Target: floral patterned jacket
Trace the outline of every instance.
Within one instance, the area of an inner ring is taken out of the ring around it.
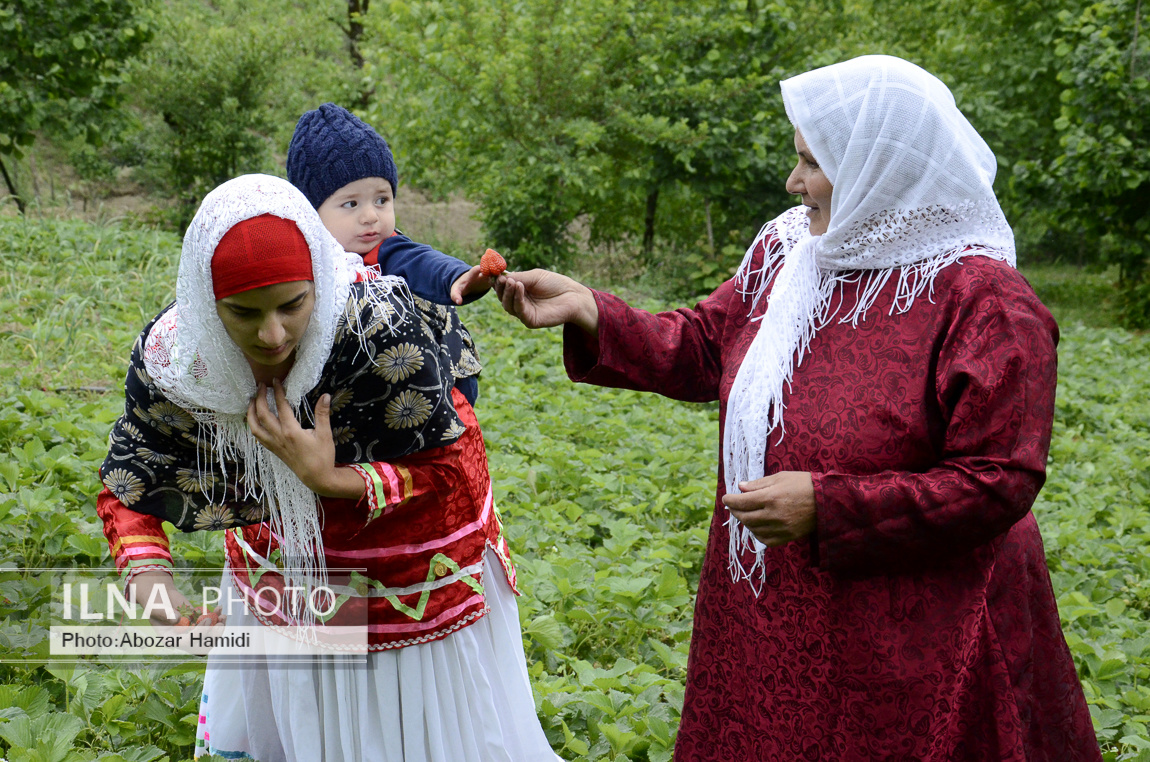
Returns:
[[[332,395],[332,422],[337,464],[355,470],[364,481],[364,495],[358,500],[316,499],[322,518],[325,564],[329,570],[356,568],[338,589],[338,602],[327,624],[367,624],[372,648],[391,648],[435,639],[479,618],[486,610],[483,583],[484,549],[494,550],[514,588],[514,574],[493,502],[483,438],[471,406],[455,385],[456,379],[474,376],[480,368],[471,340],[452,309],[417,299],[414,318],[391,328],[368,333],[339,330],[321,381],[307,396],[313,406],[324,392]],[[283,588],[277,540],[267,523],[265,507],[244,489],[242,463],[222,461],[213,450],[210,435],[191,412],[168,400],[147,373],[148,363],[163,362],[163,345],[154,341],[172,315],[170,308],[145,328],[134,349],[126,383],[126,411],[111,432],[109,454],[100,472],[105,487],[97,503],[113,557],[126,582],[141,571],[172,567],[164,519],[185,531],[225,530],[227,554],[235,585],[247,598],[252,613],[268,624],[283,624],[277,613],[253,605],[261,589]],[[372,316],[362,311],[382,309],[353,292],[345,317],[372,326]]]

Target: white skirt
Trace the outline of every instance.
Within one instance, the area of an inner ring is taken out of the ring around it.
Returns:
[[[316,663],[280,667],[264,664],[214,665],[209,657],[201,703],[196,757],[209,753],[225,757],[272,762],[537,762],[558,759],[548,744],[537,717],[525,663],[516,601],[496,556],[490,550],[485,554],[487,615],[439,641],[370,653],[365,661],[351,662],[335,657]],[[227,626],[260,624],[247,609],[230,617]],[[230,574],[225,573],[224,585],[230,585]]]

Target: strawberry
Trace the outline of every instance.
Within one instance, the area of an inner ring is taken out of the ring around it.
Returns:
[[[183,615],[185,616],[181,616],[175,626],[179,628],[184,628],[190,626],[191,622],[189,616]]]
[[[210,626],[214,625],[215,623],[211,614],[203,614],[197,619],[196,624],[197,627],[206,623]]]
[[[481,273],[488,277],[495,277],[502,273],[506,270],[506,261],[499,253],[492,249],[488,248],[483,255],[480,263]]]

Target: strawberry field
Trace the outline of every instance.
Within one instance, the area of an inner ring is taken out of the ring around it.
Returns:
[[[554,748],[566,759],[663,761],[670,759],[682,698],[692,605],[713,499],[717,441],[717,406],[674,403],[655,396],[575,386],[563,374],[559,331],[526,332],[486,298],[461,312],[477,340],[485,366],[477,411],[487,439],[495,487],[525,595],[520,601],[525,643],[540,716]],[[13,762],[178,760],[191,757],[202,667],[195,665],[127,670],[90,665],[42,666],[51,582],[28,567],[101,566],[111,563],[93,507],[108,429],[121,410],[124,360],[141,325],[173,297],[179,242],[174,235],[71,222],[0,219],[0,757]],[[1064,626],[1108,760],[1150,760],[1150,373],[1150,337],[1106,325],[1107,278],[1055,268],[1026,272],[1063,325],[1057,412],[1048,481],[1034,509],[1042,529]],[[201,533],[173,538],[173,554],[182,566],[222,565],[220,536]]]

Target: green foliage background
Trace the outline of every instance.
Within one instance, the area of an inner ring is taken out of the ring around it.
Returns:
[[[27,219],[0,217],[0,613],[0,754],[10,760],[147,760],[189,757],[199,690],[199,668],[126,670],[11,665],[7,659],[36,650],[51,593],[48,580],[12,571],[16,567],[108,563],[93,505],[107,431],[117,414],[124,358],[140,326],[172,297],[177,237],[203,193],[222,180],[247,170],[282,173],[287,143],[299,114],[329,99],[355,109],[393,143],[403,184],[439,196],[465,196],[479,203],[485,236],[517,266],[557,264],[602,278],[604,262],[631,262],[626,272],[669,300],[705,293],[726,278],[759,225],[793,202],[781,188],[794,153],[776,82],[804,70],[865,53],[904,55],[940,76],[1000,158],[996,186],[1032,281],[1063,324],[1058,405],[1048,482],[1036,506],[1067,636],[1108,758],[1150,760],[1150,553],[1147,335],[1117,327],[1150,327],[1150,52],[1142,0],[937,0],[649,0],[320,0],[102,0],[86,3],[0,2],[0,156],[34,211]],[[717,410],[626,392],[577,387],[563,380],[556,332],[521,332],[487,299],[466,311],[487,365],[480,407],[499,499],[527,593],[520,607],[540,717],[555,748],[568,759],[668,760],[681,706],[691,609],[713,497]],[[41,219],[24,155],[36,139],[58,148],[85,185],[109,195],[134,182],[157,199],[156,210],[123,227]],[[186,565],[221,563],[217,538],[203,533],[174,540],[177,556]]]
[[[1010,3],[947,0],[926,4],[894,0],[862,0],[850,3],[854,18],[837,47],[838,53],[881,52],[902,55],[931,70],[951,86],[958,103],[998,155],[1000,169],[995,188],[1015,231],[1023,261],[1064,261],[1116,267],[1123,288],[1120,318],[1131,327],[1150,328],[1150,288],[1143,277],[1150,258],[1150,95],[1150,40],[1144,27],[1147,9],[1140,0],[1024,0]],[[889,18],[899,18],[899,25],[886,24]]]
[[[149,39],[150,31],[133,0],[95,0],[78,4],[64,0],[8,0],[0,5],[0,167],[7,191],[14,191],[12,178],[5,160],[20,159],[24,148],[33,143],[37,130],[47,129],[64,138],[78,138],[94,146],[103,142],[103,132],[114,126],[128,59],[137,54]],[[26,203],[18,191],[15,198],[22,214]]]
[[[468,0],[461,2],[389,2],[372,20],[371,72],[381,83],[367,115],[395,136],[410,177],[431,189],[458,190],[482,202],[484,223],[493,245],[513,251],[518,262],[545,265],[562,263],[571,252],[570,224],[581,219],[591,247],[630,245],[650,264],[658,240],[661,262],[671,262],[667,249],[714,250],[716,245],[745,242],[771,211],[788,205],[780,179],[788,172],[790,134],[775,83],[805,57],[795,49],[794,11],[783,4],[757,0],[734,4],[727,1],[605,0],[565,3]]]
[[[554,748],[566,759],[668,761],[681,707],[692,606],[714,497],[718,409],[629,392],[577,386],[564,379],[558,331],[525,332],[488,297],[463,311],[486,363],[478,414],[485,429],[496,493],[524,590],[520,612],[538,712]],[[175,235],[64,221],[0,220],[0,650],[0,756],[15,760],[172,760],[190,757],[198,703],[201,668],[106,669],[90,662],[76,667],[38,666],[52,591],[49,578],[15,571],[22,566],[104,566],[110,561],[94,505],[108,430],[122,408],[124,361],[140,327],[173,296],[179,242]],[[1107,325],[1114,313],[1108,277],[1048,266],[1026,272],[1063,325],[1057,409],[1048,481],[1034,508],[1043,532],[1063,623],[1108,760],[1150,760],[1150,513],[1150,377],[1150,337]],[[173,535],[173,553],[181,566],[222,564],[217,534]],[[107,393],[83,392],[79,387],[106,387]],[[650,308],[680,305],[643,301]]]
[[[291,130],[300,113],[328,99],[354,108],[393,143],[402,181],[437,196],[463,196],[479,203],[486,240],[525,266],[626,260],[682,297],[708,292],[726,277],[760,224],[792,203],[782,186],[792,163],[791,132],[776,85],[781,78],[867,52],[903,55],[940,76],[1000,159],[996,190],[1015,229],[1023,262],[1071,262],[1112,269],[1124,289],[1118,312],[1127,326],[1150,328],[1150,130],[1150,36],[1145,33],[1143,0],[941,0],[926,4],[910,0],[370,0],[283,3],[276,0],[102,0],[92,12],[54,0],[42,8],[43,26],[26,23],[35,4],[11,1],[0,8],[0,155],[40,137],[62,144],[81,180],[110,194],[131,177],[168,202],[144,220],[180,230],[207,189],[240,171],[281,172]]]
[[[125,61],[137,54],[150,37],[150,30],[132,0],[96,0],[78,4],[63,0],[8,0],[0,6],[0,155],[19,155],[20,147],[29,145],[40,127],[52,126],[65,132],[83,134],[93,142],[100,141],[99,130],[119,99]]]

